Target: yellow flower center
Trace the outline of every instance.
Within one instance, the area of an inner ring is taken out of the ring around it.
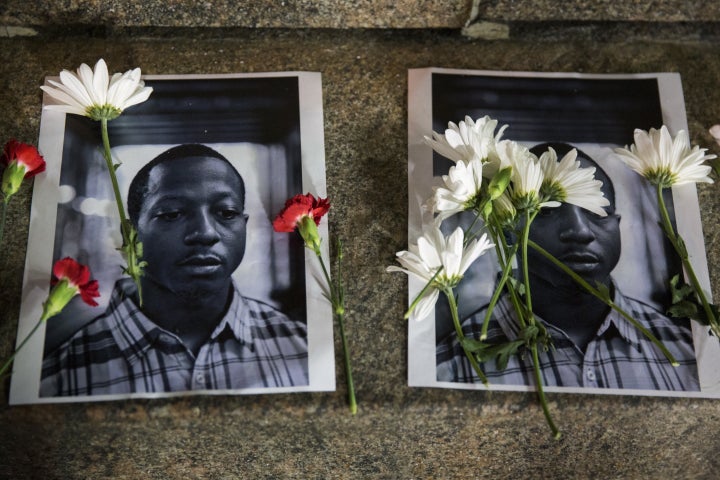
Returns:
[[[86,112],[86,116],[96,121],[107,120],[112,120],[118,117],[122,112],[122,110],[115,106],[110,104],[106,104],[104,105],[94,105],[87,107]]]
[[[456,275],[448,276],[442,273],[437,276],[433,282],[433,286],[443,291],[446,288],[455,288],[463,277],[462,275]]]
[[[658,185],[662,188],[668,188],[672,186],[677,180],[677,176],[673,172],[666,168],[660,168],[658,169],[650,169],[644,172],[643,176],[644,175],[650,183],[654,185]]]
[[[543,184],[540,191],[544,201],[557,201],[564,202],[567,197],[567,192],[559,182],[554,181],[552,182],[543,182]]]

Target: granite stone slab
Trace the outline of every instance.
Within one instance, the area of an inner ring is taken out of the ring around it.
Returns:
[[[560,441],[551,439],[534,394],[410,389],[406,385],[406,278],[384,273],[397,251],[407,247],[407,68],[430,67],[599,73],[674,72],[681,73],[692,141],[720,153],[706,129],[720,120],[720,69],[719,42],[708,40],[655,41],[617,37],[477,41],[448,30],[346,30],[240,29],[216,35],[190,30],[108,36],[85,34],[0,38],[0,138],[37,142],[41,99],[39,87],[45,76],[104,57],[113,72],[140,66],[146,74],[220,73],[294,70],[317,71],[323,75],[325,138],[331,233],[344,239],[346,245],[348,332],[353,353],[359,412],[354,418],[346,410],[343,368],[337,364],[338,391],[331,393],[204,397],[16,407],[7,406],[7,378],[0,385],[0,479],[333,478],[716,478],[720,462],[720,405],[717,400],[550,394],[550,407],[564,434]],[[7,357],[13,350],[19,310],[32,187],[28,183],[12,201],[0,262],[0,357]],[[717,296],[720,280],[720,198],[717,184],[698,186],[712,286]]]
[[[720,3],[706,0],[658,0],[654,1],[572,0],[561,2],[553,0],[421,0],[364,0],[349,2],[345,0],[271,0],[249,1],[214,0],[210,1],[180,0],[149,0],[144,2],[125,0],[108,1],[94,0],[72,0],[59,2],[16,0],[5,0],[0,7],[0,25],[39,29],[61,25],[90,25],[110,27],[145,27],[152,26],[185,27],[358,28],[462,28],[470,17],[491,23],[580,21],[685,22],[704,22],[720,20]]]

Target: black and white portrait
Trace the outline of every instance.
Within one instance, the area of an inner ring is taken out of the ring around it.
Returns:
[[[147,102],[131,108],[109,123],[109,135],[125,210],[139,237],[147,265],[140,282],[142,299],[134,282],[122,272],[121,239],[118,213],[102,153],[98,124],[84,117],[44,112],[41,140],[62,160],[53,189],[57,212],[32,210],[38,223],[51,214],[55,225],[51,259],[44,253],[28,261],[40,268],[68,255],[89,266],[100,285],[100,306],[93,308],[75,300],[47,324],[42,345],[35,345],[34,369],[12,378],[15,402],[105,399],[187,392],[236,393],[334,389],[331,312],[314,277],[314,258],[307,257],[299,235],[273,232],[272,221],[289,197],[307,191],[325,193],[321,93],[318,73],[184,77],[148,77],[145,82],[155,90]],[[41,278],[25,288],[41,287]],[[321,223],[321,234],[327,236],[327,226]],[[31,245],[39,233],[31,231]]]
[[[529,274],[535,314],[547,328],[554,346],[540,355],[540,368],[545,386],[560,391],[630,392],[653,395],[695,395],[705,386],[699,351],[706,352],[706,332],[686,319],[671,318],[664,313],[671,304],[669,278],[682,272],[680,262],[661,231],[654,189],[616,157],[612,149],[632,144],[634,128],[658,128],[663,124],[686,129],[678,75],[601,76],[430,70],[411,71],[410,106],[410,172],[410,242],[428,213],[422,209],[422,197],[430,198],[438,177],[446,173],[452,162],[436,154],[421,139],[432,131],[443,133],[449,122],[458,123],[467,115],[474,119],[487,115],[499,121],[497,126],[509,125],[502,136],[529,148],[538,157],[551,146],[560,158],[574,148],[583,167],[594,167],[605,197],[610,201],[604,218],[570,204],[542,211],[530,227],[530,237],[592,285],[603,285],[620,305],[661,340],[680,363],[675,368],[645,336],[542,257],[528,254]],[[458,342],[446,302],[441,298],[432,317],[410,326],[410,384],[466,388],[483,388]],[[475,262],[456,290],[460,320],[465,335],[478,339],[500,270],[492,252]],[[481,365],[493,389],[530,390],[535,383],[531,357],[513,356],[505,368],[497,368],[493,360]],[[694,187],[683,191],[666,192],[666,199],[676,223],[687,238],[700,239],[699,251],[705,259]],[[516,338],[512,309],[502,295],[489,320],[488,343],[502,343]],[[444,221],[443,230],[469,225],[471,214],[463,214]]]

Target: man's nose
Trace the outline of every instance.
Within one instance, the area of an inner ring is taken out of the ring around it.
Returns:
[[[185,239],[186,243],[215,244],[219,239],[219,235],[211,212],[202,210],[196,213],[193,217],[192,221],[188,227],[187,233]]]
[[[573,242],[588,243],[595,239],[595,235],[590,227],[590,221],[585,210],[575,205],[567,205],[565,220],[561,225],[559,233],[559,237],[560,241]]]

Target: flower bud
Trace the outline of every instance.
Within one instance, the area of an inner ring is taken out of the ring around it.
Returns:
[[[66,279],[62,279],[53,286],[47,299],[43,305],[43,320],[46,320],[60,313],[73,297],[79,293],[79,288],[73,285]]]
[[[9,164],[3,173],[0,187],[5,199],[6,199],[18,192],[26,173],[25,167],[18,163],[14,162]]]
[[[298,223],[298,230],[305,243],[306,247],[310,248],[318,254],[320,251],[320,242],[321,242],[318,230],[314,220],[311,216],[303,216]]]

